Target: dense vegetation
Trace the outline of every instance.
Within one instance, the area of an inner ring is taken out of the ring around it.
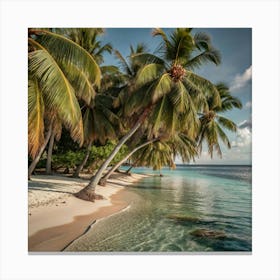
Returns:
[[[241,102],[230,94],[228,87],[224,83],[215,84],[203,77],[196,74],[195,70],[207,63],[221,64],[220,52],[212,46],[211,38],[205,33],[195,33],[189,28],[176,28],[169,36],[160,29],[153,30],[153,36],[159,36],[162,42],[159,47],[157,53],[148,53],[143,45],[131,46],[131,52],[128,58],[124,58],[118,50],[114,50],[114,55],[119,59],[120,67],[109,65],[102,65],[104,52],[113,53],[112,44],[102,44],[101,38],[104,30],[99,28],[69,28],[67,29],[30,29],[28,39],[29,82],[28,87],[28,137],[30,162],[28,175],[29,179],[37,164],[41,167],[45,166],[47,174],[62,169],[67,173],[72,172],[74,176],[78,176],[82,170],[86,170],[93,175],[88,186],[75,195],[80,198],[93,201],[95,197],[95,188],[98,183],[105,185],[112,172],[129,159],[133,166],[148,166],[158,170],[165,166],[175,168],[174,160],[177,155],[185,162],[191,161],[201,153],[204,142],[208,149],[209,154],[212,158],[214,150],[221,156],[220,140],[230,149],[230,142],[224,130],[236,131],[236,124],[222,115],[225,111],[242,107]],[[108,165],[116,165],[104,174]]]

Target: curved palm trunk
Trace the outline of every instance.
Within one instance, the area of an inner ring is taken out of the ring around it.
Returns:
[[[130,174],[131,169],[135,167],[135,163],[131,165],[128,170],[126,170],[125,174],[126,172],[126,174]]]
[[[74,175],[73,173],[73,177],[78,178],[80,173],[83,169],[85,164],[86,164],[90,154],[90,150],[92,145],[92,141],[90,141],[87,147],[87,150],[85,156],[83,160],[80,164],[76,169]]]
[[[113,172],[117,169],[128,159],[137,151],[142,148],[150,144],[159,140],[159,138],[157,138],[148,141],[133,149],[127,156],[117,163],[114,167],[110,169],[108,173],[105,174],[105,176],[103,176],[99,183],[100,185],[105,186],[109,177],[111,176]]]
[[[53,130],[50,138],[48,148],[47,157],[46,170],[46,174],[51,174],[51,165],[52,155],[54,142],[55,134]]]
[[[135,167],[140,160],[141,158],[141,156],[137,158],[137,159],[129,168],[125,173],[128,174],[130,174],[130,171],[133,170],[131,169]]]
[[[52,128],[50,128],[47,134],[44,142],[42,146],[39,151],[38,155],[35,157],[33,161],[30,165],[28,169],[28,180],[30,180],[31,175],[33,172],[42,155],[43,151],[45,150],[46,146],[48,143],[50,139],[52,132]]]
[[[102,176],[103,173],[120,149],[125,142],[138,130],[144,121],[151,109],[152,108],[148,107],[144,111],[138,120],[128,133],[124,136],[121,139],[109,156],[101,166],[97,172],[91,179],[88,185],[83,189],[74,195],[77,197],[84,200],[90,201],[94,201],[97,197],[95,193],[95,189]]]

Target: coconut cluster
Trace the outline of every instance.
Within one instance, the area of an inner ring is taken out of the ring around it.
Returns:
[[[173,81],[176,82],[181,81],[184,77],[186,73],[186,70],[180,65],[173,65],[169,72],[170,75]]]
[[[213,120],[215,118],[216,114],[215,112],[211,110],[212,111],[208,111],[208,112],[204,114],[204,117],[209,121]]]

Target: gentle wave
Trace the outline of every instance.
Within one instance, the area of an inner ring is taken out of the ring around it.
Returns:
[[[135,252],[192,252],[225,251],[252,251],[251,183],[243,179],[251,177],[251,167],[244,167],[242,172],[242,167],[224,167],[220,168],[223,176],[215,176],[219,171],[219,167],[211,168],[207,171],[206,167],[197,168],[179,167],[174,173],[165,168],[162,172],[165,177],[152,177],[146,178],[133,187],[127,187],[131,206],[128,210],[100,221],[86,234],[66,249],[70,251]],[[140,173],[153,173],[148,169],[135,169]],[[233,179],[243,172],[248,175]],[[201,236],[193,235],[194,232],[201,232]],[[227,178],[222,177],[228,172]],[[213,175],[208,175],[214,170]]]

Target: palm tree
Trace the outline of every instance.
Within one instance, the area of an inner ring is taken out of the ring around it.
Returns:
[[[194,130],[197,116],[197,110],[207,107],[206,99],[211,96],[215,104],[220,105],[220,96],[218,91],[215,86],[209,81],[189,70],[199,66],[203,63],[209,61],[219,65],[220,59],[219,53],[211,46],[210,38],[200,33],[192,37],[191,29],[178,28],[169,37],[160,29],[154,30],[154,36],[161,36],[163,41],[160,50],[163,56],[159,57],[152,54],[146,53],[137,53],[132,56],[134,63],[140,67],[138,71],[135,79],[131,80],[122,95],[126,96],[124,110],[125,116],[134,122],[126,135],[122,137],[111,154],[91,179],[89,184],[82,190],[75,195],[82,199],[93,201],[95,196],[95,188],[101,178],[103,173],[121,147],[141,126],[146,119],[152,115],[157,117],[150,135],[156,136],[160,128],[164,126],[169,127],[171,134],[175,134],[176,121],[178,121],[178,115],[183,121],[182,125],[186,129]],[[171,104],[172,110],[169,109]]]
[[[121,121],[119,117],[113,110],[113,102],[114,98],[112,96],[103,94],[97,94],[95,98],[92,102],[92,105],[87,107],[84,112],[83,118],[84,130],[85,143],[87,147],[85,156],[81,164],[77,167],[73,176],[75,177],[79,177],[79,174],[83,168],[87,161],[89,157],[91,148],[93,142],[98,140],[101,144],[105,144],[106,140],[112,140],[117,139],[117,135],[116,130],[119,134],[123,132],[123,127]]]
[[[140,150],[139,153],[141,153],[141,159],[139,163],[139,165],[153,168],[153,170],[159,170],[160,174],[160,176],[162,176],[161,171],[162,167],[167,166],[168,166],[173,169],[177,168],[176,167],[175,164],[173,160],[172,152],[170,146],[165,142],[154,142]]]
[[[149,140],[142,141],[142,143],[138,145],[134,148],[121,160],[105,174],[102,178],[99,183],[100,185],[105,186],[107,181],[112,174],[116,170],[125,162],[136,153],[136,163],[142,165],[146,156],[143,153],[143,151],[150,151],[150,149],[143,149],[150,144],[150,147],[154,147],[158,148],[158,145],[151,145],[158,142],[168,146],[169,157],[169,165],[174,168],[174,160],[176,156],[180,156],[183,162],[188,162],[192,159],[197,155],[197,151],[195,146],[195,142],[190,139],[186,134],[180,132],[173,136],[172,138],[168,139],[164,138],[167,136],[163,136]],[[156,165],[155,161],[156,157],[152,159],[154,160],[154,165]]]
[[[93,142],[98,140],[102,144],[104,144],[106,140],[112,140],[117,138],[116,130],[120,135],[123,131],[123,126],[119,117],[114,109],[114,103],[115,99],[114,96],[115,92],[118,92],[120,87],[122,87],[126,79],[117,67],[109,65],[110,66],[101,66],[102,77],[101,84],[99,92],[96,97],[92,102],[91,106],[87,106],[83,116],[86,151],[85,157],[76,169],[72,177],[78,177],[84,166],[87,162]],[[101,55],[100,51],[98,55]]]
[[[212,99],[210,96],[207,100],[208,106],[208,110],[203,113],[200,117],[200,130],[198,136],[198,146],[201,153],[202,149],[202,145],[204,141],[207,143],[209,153],[212,159],[214,150],[215,149],[218,155],[222,158],[222,153],[219,141],[219,139],[225,144],[227,148],[231,148],[230,142],[226,134],[223,130],[225,127],[227,130],[235,132],[237,128],[236,124],[231,120],[219,114],[234,108],[242,109],[242,104],[238,98],[234,97],[230,94],[229,89],[225,84],[221,83],[216,85],[219,92],[221,100],[221,104],[218,106],[214,104]]]
[[[133,149],[121,160],[116,164],[100,179],[99,184],[103,186],[105,186],[109,178],[113,173],[115,171],[125,162],[136,152],[146,146],[152,143],[154,143],[161,140],[160,139],[158,136],[158,138],[150,139],[152,140],[147,140],[143,143],[137,146]]]
[[[45,30],[40,30],[30,29],[28,41],[29,45],[28,62],[29,77],[28,94],[28,132],[29,154],[34,159],[29,168],[28,173],[29,178],[40,158],[51,136],[53,124],[50,120],[55,115],[70,132],[72,138],[79,143],[83,144],[83,125],[81,112],[77,97],[82,99],[87,103],[93,98],[95,93],[92,86],[100,86],[101,73],[98,65],[91,55],[79,45],[67,38],[58,34]]]
[[[57,141],[59,141],[62,133],[62,123],[60,119],[56,116],[56,118],[53,118],[52,123],[52,127],[51,131],[52,131],[48,145],[47,157],[46,168],[46,174],[51,174],[51,165],[52,153],[55,139]]]
[[[65,37],[70,39],[82,47],[91,54],[95,61],[99,64],[104,63],[103,56],[105,52],[112,53],[112,48],[111,44],[102,45],[98,39],[100,35],[104,34],[104,29],[100,28],[56,28],[55,32],[64,36]],[[51,160],[54,141],[54,132],[51,136],[48,147],[46,173],[49,174],[51,173]],[[96,94],[96,86],[94,89],[93,85],[88,84],[84,85],[79,80],[79,88],[77,89],[76,96],[80,97],[85,94],[85,90],[90,91],[94,94]],[[88,158],[90,149],[92,142],[87,145],[87,151],[84,159],[78,167],[75,172],[74,177],[78,177],[81,169],[82,169]],[[107,80],[108,72],[110,71],[116,71],[114,67],[106,66],[108,67],[100,67],[102,74],[101,87],[104,86],[103,80]],[[115,76],[115,72],[110,74],[111,79]],[[76,73],[72,77],[75,83]],[[87,100],[87,104],[90,103],[88,98]],[[106,84],[109,84],[108,80]],[[59,138],[55,139],[58,141]],[[89,97],[91,95],[86,95]]]
[[[104,35],[106,29],[102,28],[57,28],[55,29],[56,33],[60,34],[70,39],[76,43],[81,46],[91,54],[95,60],[99,65],[103,63],[104,61],[103,57],[105,52],[111,53],[112,51],[112,45],[109,43],[102,45],[101,41],[99,40],[99,36]]]

